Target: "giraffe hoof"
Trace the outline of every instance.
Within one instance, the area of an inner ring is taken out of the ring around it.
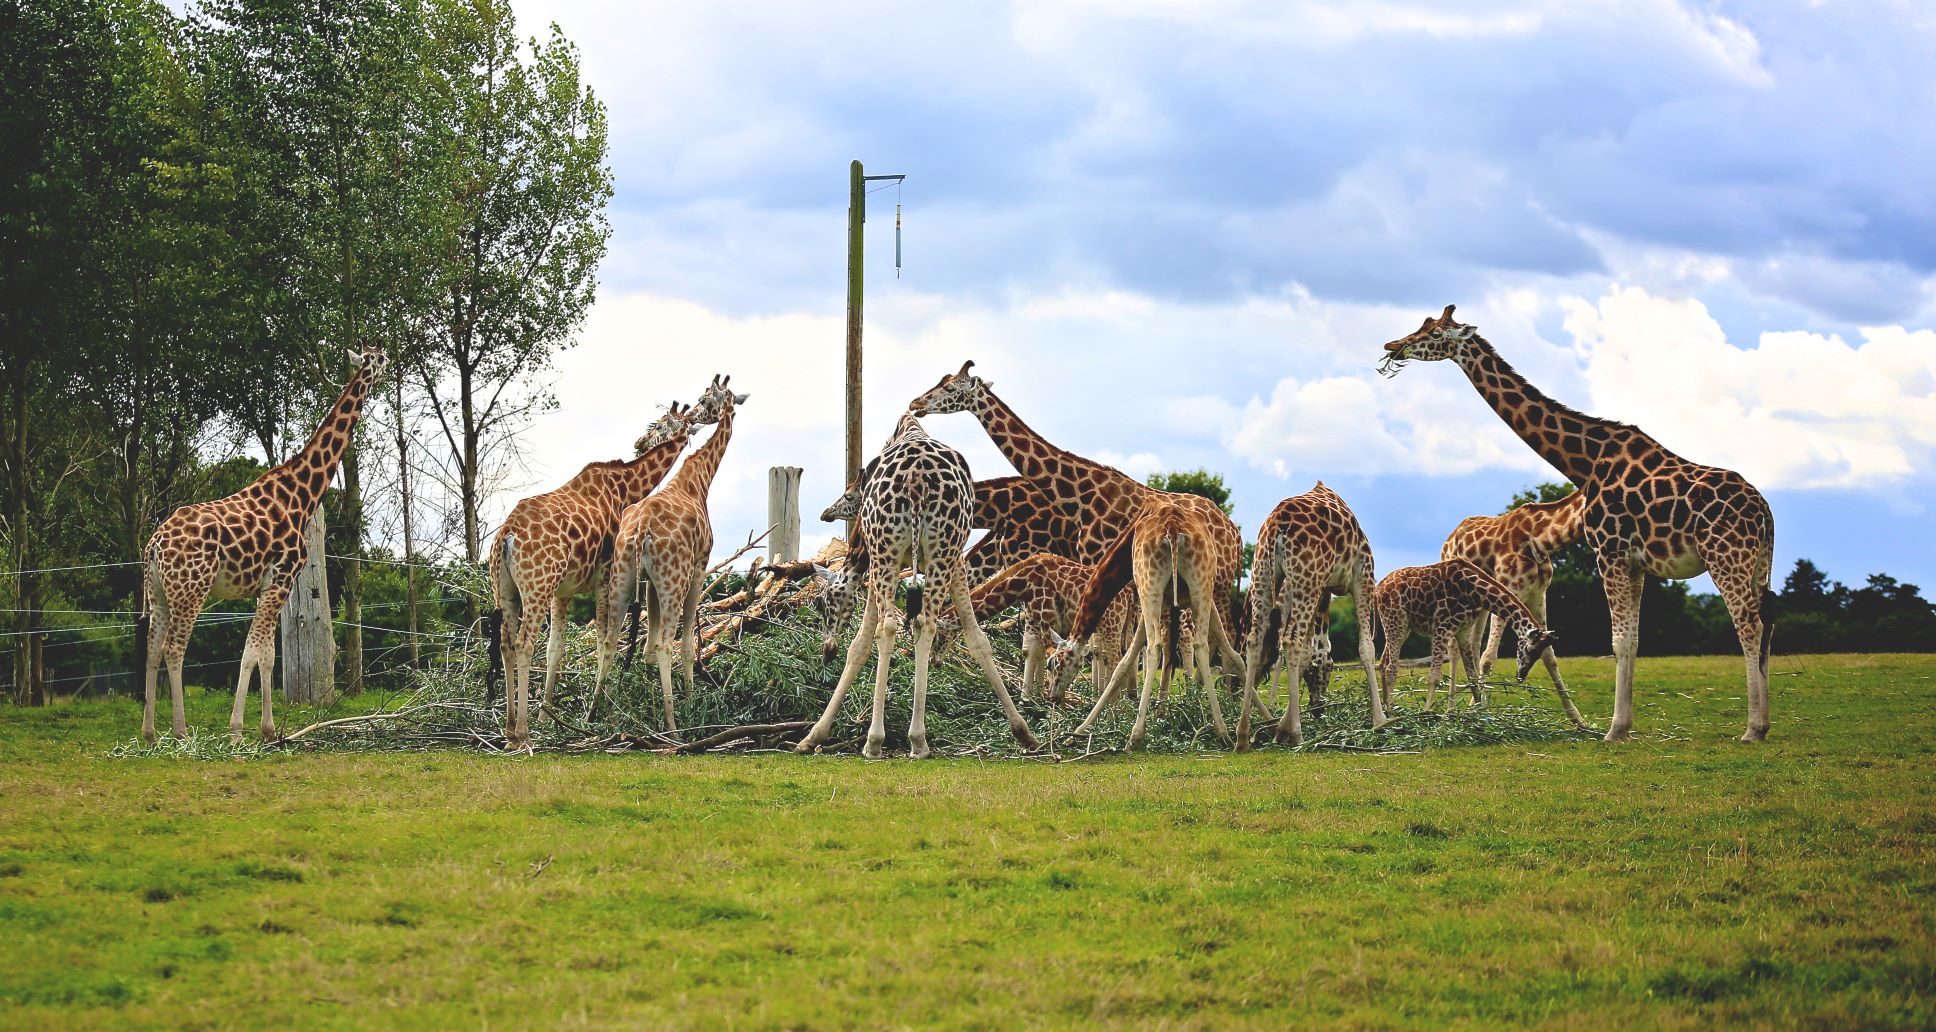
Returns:
[[[151,729],[144,729],[141,733],[140,737],[144,745],[152,747],[157,743],[157,734]]]
[[[915,760],[928,759],[931,754],[931,750],[927,742],[924,739],[917,742],[912,743],[909,754],[909,758]]]
[[[884,737],[878,738],[870,736],[864,746],[862,754],[866,759],[881,759],[884,751]]]
[[[1603,740],[1607,742],[1624,742],[1630,740],[1630,731],[1623,729],[1610,729],[1603,735]]]
[[[1738,740],[1745,743],[1757,743],[1765,741],[1767,733],[1767,728],[1749,728]]]
[[[280,741],[280,736],[277,727],[273,724],[265,724],[260,727],[259,731],[261,739],[264,743],[274,743]]]

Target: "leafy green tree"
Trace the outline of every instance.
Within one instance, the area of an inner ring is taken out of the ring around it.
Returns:
[[[1151,473],[1145,482],[1150,486],[1165,491],[1194,494],[1212,500],[1229,516],[1234,510],[1230,490],[1222,476],[1202,468],[1192,470]]]
[[[435,260],[425,265],[426,293],[437,300],[415,368],[434,418],[450,450],[453,487],[461,510],[464,555],[473,564],[481,558],[479,512],[492,450],[550,397],[533,378],[572,340],[595,296],[595,271],[610,235],[604,209],[612,191],[605,108],[580,78],[577,50],[553,24],[546,40],[520,44],[508,0],[430,0],[424,63],[429,82],[419,159],[426,164],[429,225],[436,236]]]

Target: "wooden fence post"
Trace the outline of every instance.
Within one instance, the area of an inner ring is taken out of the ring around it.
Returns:
[[[801,467],[778,466],[769,468],[769,486],[768,517],[770,530],[768,540],[768,563],[793,562],[799,558],[801,520],[799,508],[799,484],[803,471]]]
[[[320,504],[306,527],[307,560],[280,615],[280,638],[281,682],[285,703],[326,703],[333,694],[333,668],[335,648],[325,565],[325,518]]]

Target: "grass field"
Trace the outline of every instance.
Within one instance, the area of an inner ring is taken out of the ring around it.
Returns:
[[[129,702],[0,713],[0,1027],[511,1027],[1280,1026],[1294,1022],[1350,1026],[1928,1027],[1936,1023],[1936,734],[1930,711],[1936,656],[1777,657],[1772,739],[1760,747],[1734,743],[1744,718],[1739,658],[1642,659],[1635,742],[1617,747],[1585,741],[1435,750],[1425,755],[1295,754],[1105,757],[1078,764],[730,756],[501,757],[472,753],[304,754],[219,762],[109,757],[139,724]],[[1573,658],[1567,668],[1590,718],[1609,712],[1610,662]],[[223,694],[190,693],[198,726],[226,726]]]

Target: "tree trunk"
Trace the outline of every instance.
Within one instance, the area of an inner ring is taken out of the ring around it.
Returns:
[[[30,480],[27,465],[28,435],[28,373],[22,355],[11,376],[10,422],[8,457],[11,503],[9,508],[10,560],[14,573],[13,680],[16,702],[23,705],[32,704],[34,683],[31,644],[38,635],[27,633],[39,624],[34,602],[38,576],[28,572],[31,552],[28,495]]]
[[[402,376],[400,372],[393,378],[394,398],[393,404],[396,421],[396,444],[399,463],[399,481],[401,500],[407,643],[410,666],[414,669],[420,665],[420,647],[418,639],[418,606],[414,574],[414,549],[412,501],[408,447],[403,400]]]
[[[344,512],[350,545],[343,562],[343,618],[346,625],[344,657],[345,694],[359,695],[364,686],[364,671],[362,639],[360,550],[362,538],[362,510],[360,484],[360,448],[357,443],[361,426],[360,422],[351,428],[342,463],[345,501]]]
[[[476,416],[471,394],[472,384],[471,369],[461,364],[459,368],[462,443],[463,453],[460,460],[460,490],[465,532],[466,561],[474,568],[480,563],[481,547],[478,511],[478,448],[480,432],[475,423]],[[481,603],[474,593],[466,592],[466,625],[474,625],[481,614]]]
[[[280,617],[282,684],[285,701],[291,703],[321,703],[329,700],[334,688],[333,670],[334,650],[325,567],[325,520],[322,506],[318,505],[305,530],[308,555]]]

